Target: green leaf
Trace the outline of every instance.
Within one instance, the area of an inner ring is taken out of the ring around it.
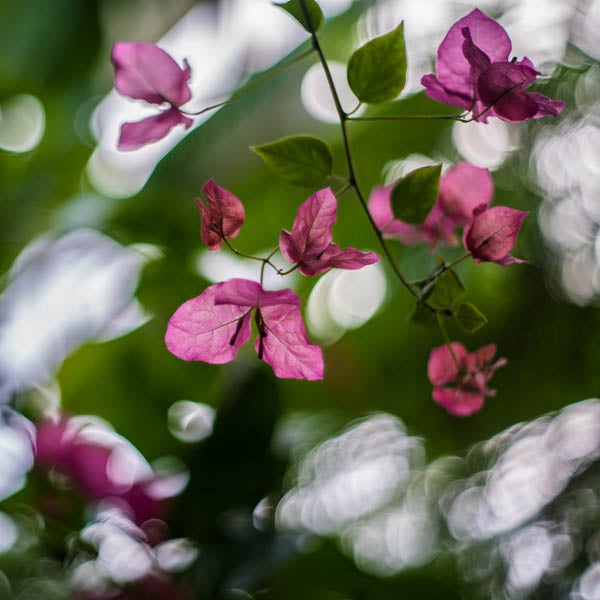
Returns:
[[[371,104],[376,104],[392,100],[397,97],[404,87],[406,80],[406,53],[403,24],[402,22],[396,29],[389,33],[370,41],[353,53],[349,61],[347,69],[347,79],[352,90],[360,101]]]
[[[421,303],[417,303],[413,311],[408,315],[408,321],[416,325],[431,327],[435,326],[436,322],[435,317],[435,313],[428,309]]]
[[[439,183],[441,172],[441,165],[436,165],[416,169],[397,182],[392,190],[391,197],[392,210],[396,218],[410,224],[421,224],[426,218],[436,201],[439,193]]]
[[[333,160],[328,146],[322,141],[316,138],[308,136],[295,136],[281,139],[277,141],[259,146],[251,146],[250,149],[261,157],[269,168],[277,175],[292,185],[305,186],[319,185],[331,173]]]
[[[463,298],[465,294],[465,289],[459,278],[454,271],[450,269],[437,278],[434,288],[428,299],[428,303],[433,307],[437,309],[451,309],[457,301]]]
[[[459,326],[465,331],[469,333],[473,333],[487,323],[487,319],[479,310],[479,309],[469,302],[462,302],[457,308],[454,315]]]
[[[304,29],[310,33],[315,32],[319,29],[323,22],[324,17],[321,9],[315,0],[303,0],[308,13],[310,21],[310,26],[306,19],[301,3],[301,0],[289,0],[288,2],[281,4],[274,3],[274,5],[279,7],[286,11],[300,23]]]

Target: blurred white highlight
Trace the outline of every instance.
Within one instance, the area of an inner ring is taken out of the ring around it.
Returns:
[[[312,291],[307,304],[307,321],[310,333],[327,343],[331,343],[339,339],[345,330],[358,328],[365,324],[378,311],[386,297],[387,285],[380,263],[364,267],[358,270],[332,270],[324,275],[315,286]]]
[[[27,152],[37,147],[43,137],[45,129],[45,113],[43,105],[37,97],[27,94],[22,94],[11,97],[0,106],[0,149],[18,153]]]
[[[178,439],[185,442],[197,442],[207,437],[212,433],[212,429],[215,416],[215,411],[210,405],[184,400],[176,402],[169,408],[168,415],[168,424],[170,432]]]

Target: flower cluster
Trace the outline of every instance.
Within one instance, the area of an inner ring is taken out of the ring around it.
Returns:
[[[253,317],[257,332],[254,346],[259,358],[271,366],[277,377],[314,380],[323,378],[323,359],[320,347],[309,342],[299,308],[301,299],[291,290],[265,291],[259,283],[251,280],[234,278],[207,288],[198,296],[182,304],[170,318],[165,338],[166,346],[171,353],[184,360],[220,364],[232,361],[241,346],[250,339]],[[332,191],[328,187],[310,196],[299,208],[291,232],[282,231],[279,242],[281,253],[305,275],[310,276],[322,273],[332,268],[355,269],[378,262],[379,258],[372,252],[365,253],[353,248],[340,249],[332,240],[332,230],[337,214],[337,201]],[[244,211],[241,201],[211,180],[202,187],[207,200],[207,206],[197,199],[202,218],[201,237],[211,251],[221,250],[221,240],[236,237],[244,220]]]
[[[429,380],[434,387],[432,395],[435,402],[444,407],[449,412],[458,416],[467,416],[482,409],[485,397],[494,396],[496,392],[487,387],[487,383],[498,368],[506,364],[506,359],[502,358],[492,363],[496,350],[496,344],[491,344],[483,347],[472,353],[468,353],[463,345],[457,342],[453,342],[448,345],[444,345],[433,349],[430,355],[427,368]]]
[[[115,88],[120,94],[135,99],[140,99],[152,104],[163,105],[168,104],[169,108],[161,110],[158,114],[133,123],[124,123],[121,127],[118,148],[122,150],[135,150],[149,143],[155,142],[166,136],[174,126],[181,124],[188,130],[194,122],[179,109],[191,99],[191,93],[188,83],[191,72],[189,64],[184,60],[184,69],[180,68],[171,56],[154,44],[144,43],[120,43],[114,44],[111,55],[111,60],[115,68]]]
[[[95,500],[110,500],[126,513],[136,523],[140,524],[150,519],[163,517],[167,509],[166,499],[157,497],[151,490],[160,480],[156,475],[140,478],[135,481],[120,481],[113,476],[118,459],[118,449],[103,436],[91,435],[77,420],[64,417],[57,421],[47,420],[37,426],[35,442],[35,464],[40,469],[58,471],[64,476],[87,498]]]
[[[525,88],[535,80],[539,74],[529,59],[509,60],[512,44],[507,32],[495,21],[476,8],[453,25],[439,47],[436,62],[436,73],[423,76],[421,80],[427,95],[434,100],[471,111],[476,121],[487,122],[488,117],[495,116],[510,122],[519,122],[532,118],[539,118],[547,115],[558,116],[563,108],[564,102],[552,100],[538,93],[527,92]]]
[[[458,244],[456,229],[463,226],[463,243],[476,262],[495,262],[504,266],[524,261],[512,257],[508,254],[514,245],[522,221],[528,213],[505,207],[489,207],[493,194],[493,181],[488,170],[466,163],[460,163],[447,170],[441,178],[438,199],[422,225],[407,224],[394,217],[390,203],[391,187],[382,187],[374,189],[369,200],[369,211],[384,237],[396,239],[406,245],[415,245],[425,241],[432,250],[439,245],[453,246]]]

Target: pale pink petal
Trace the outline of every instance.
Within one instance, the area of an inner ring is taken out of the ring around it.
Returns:
[[[442,85],[432,73],[421,77],[421,83],[425,88],[425,92],[428,97],[438,102],[451,105],[466,110],[470,110],[472,106],[473,86],[460,85],[461,90],[451,90]]]
[[[428,378],[435,387],[449,382],[456,381],[459,375],[459,368],[456,363],[462,368],[465,362],[467,356],[467,352],[464,346],[458,342],[451,342],[451,346],[454,358],[447,345],[443,345],[439,347],[432,349],[427,366]]]
[[[462,47],[463,54],[469,63],[470,67],[471,79],[474,83],[480,74],[490,66],[491,62],[487,54],[474,44],[469,27],[462,28],[462,32],[464,39]]]
[[[189,101],[191,94],[188,84],[190,73],[190,68],[186,61],[183,69],[163,50],[153,44],[145,43],[127,43],[121,42],[114,44],[111,55],[111,60],[115,67],[115,87],[120,94],[152,103],[161,104],[166,101],[176,107]]]
[[[287,230],[282,230],[279,240],[279,246],[281,253],[288,262],[293,263],[297,263],[301,261],[302,257],[292,240],[291,234]]]
[[[318,257],[313,259],[307,259],[301,262],[299,266],[300,272],[307,276],[313,276],[324,272],[332,268],[351,270],[359,269],[365,266],[379,262],[379,257],[373,252],[362,252],[353,248],[348,248],[341,250],[337,244],[331,243],[327,249]]]
[[[213,251],[221,249],[222,236],[229,238],[233,238],[237,236],[245,218],[244,208],[240,200],[224,188],[217,185],[214,180],[210,179],[204,185],[202,189],[207,201],[207,207],[204,206],[200,199],[195,199],[201,213],[202,219],[201,235],[204,242],[209,246],[209,250]]]
[[[463,243],[466,249],[470,251],[476,262],[495,262],[505,266],[512,263],[521,261],[508,255],[514,245],[521,223],[528,213],[505,207],[494,207],[483,211],[475,210],[473,220],[466,225],[463,231]]]
[[[170,319],[165,336],[165,342],[168,350],[176,356],[187,361],[197,360],[213,364],[221,364],[233,360],[239,348],[251,337],[251,307],[228,304],[215,305],[215,296],[221,284],[217,284],[207,288],[201,295],[186,302],[179,307]]]
[[[461,94],[473,98],[474,84],[471,72],[471,66],[463,52],[463,44],[464,40],[463,29],[468,28],[473,44],[488,57],[491,62],[507,61],[511,50],[511,41],[505,30],[495,21],[476,8],[453,25],[439,47],[437,56],[436,67],[437,79],[443,87],[457,94]]]
[[[463,388],[446,388],[436,387],[433,391],[432,395],[435,402],[445,408],[449,412],[454,415],[463,417],[468,416],[478,411],[482,408],[484,401],[484,397],[481,393]]]
[[[468,163],[458,163],[446,171],[440,181],[440,186],[438,202],[443,213],[452,221],[454,226],[462,226],[472,219],[473,210],[480,205],[489,206],[493,193],[493,180],[488,170],[484,168],[480,168]]]
[[[276,291],[265,291],[258,282],[240,278],[234,278],[212,287],[218,287],[215,297],[215,304],[233,305],[243,307],[266,307],[280,305],[285,305],[300,306],[300,299],[293,291],[288,289]]]
[[[266,328],[266,336],[262,338],[263,352],[262,357],[264,361],[272,367],[276,376],[282,378],[289,378],[313,380],[323,379],[323,359],[321,347],[310,343],[307,336],[299,309],[295,306],[285,305],[280,305],[260,309]],[[257,337],[255,344],[256,351],[260,354],[261,338]]]
[[[372,191],[368,203],[369,211],[375,223],[380,230],[385,231],[386,227],[392,223],[395,219],[392,211],[390,198],[391,194],[391,187],[375,187]]]
[[[536,102],[538,106],[538,110],[533,118],[539,118],[550,115],[555,117],[559,115],[564,107],[564,102],[551,99],[538,93],[531,92],[527,92],[528,96]]]
[[[121,125],[118,145],[118,149],[124,151],[132,151],[151,143],[155,142],[165,137],[170,131],[174,127],[182,123],[187,130],[193,124],[193,120],[186,117],[175,108],[171,108],[137,122],[125,123]]]
[[[497,350],[497,345],[493,343],[480,348],[474,352],[467,355],[466,361],[467,369],[470,371],[479,371],[489,366]]]
[[[336,244],[331,244],[329,248],[322,254],[322,260],[327,263],[330,268],[335,268],[349,270],[356,270],[368,265],[374,264],[380,261],[378,255],[373,252],[363,252],[351,247],[340,250]]]
[[[391,187],[375,187],[371,194],[368,205],[369,210],[374,220],[384,237],[396,239],[405,245],[412,246],[430,240],[430,234],[425,234],[421,226],[410,225],[399,220],[395,219],[392,211],[390,198],[391,194]]]
[[[325,188],[310,196],[299,208],[292,228],[291,239],[299,255],[303,257],[314,257],[327,248],[332,239],[332,228],[336,220],[337,210],[337,200],[330,188]]]

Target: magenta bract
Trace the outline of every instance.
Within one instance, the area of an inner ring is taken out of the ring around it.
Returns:
[[[495,391],[488,388],[487,383],[492,376],[496,369],[506,364],[506,359],[502,358],[491,364],[496,351],[495,343],[481,348],[473,353],[468,353],[462,344],[457,342],[452,342],[449,347],[445,345],[432,349],[427,366],[429,380],[435,386],[432,395],[435,402],[444,407],[451,413],[458,416],[467,416],[481,409],[485,398],[495,395]]]
[[[390,202],[391,188],[374,188],[369,201],[369,210],[377,226],[385,237],[397,239],[403,244],[412,246],[425,241],[432,250],[437,246],[454,246],[459,242],[453,230],[469,222],[472,217],[473,210],[480,205],[490,205],[493,193],[493,180],[488,170],[466,163],[459,163],[447,170],[441,178],[438,199],[424,222],[419,225],[411,225],[394,218]]]
[[[475,262],[493,262],[505,266],[515,263],[523,263],[523,260],[512,257],[508,254],[514,246],[522,221],[529,213],[501,206],[488,209],[483,205],[473,210],[473,219],[465,227],[463,231],[463,243],[466,249],[470,251]]]
[[[46,421],[38,424],[36,434],[35,464],[39,469],[56,469],[69,478],[83,494],[92,499],[110,499],[122,508],[127,507],[128,511],[135,522],[140,524],[152,518],[162,518],[167,508],[166,500],[153,497],[148,491],[158,478],[149,478],[129,483],[116,481],[110,474],[110,464],[114,449],[95,441],[86,438],[72,421],[65,417],[58,421]]]
[[[307,276],[311,276],[322,273],[332,268],[354,270],[379,262],[379,257],[373,252],[362,252],[353,248],[340,249],[332,240],[332,228],[337,218],[337,200],[330,188],[325,188],[312,195],[299,207],[291,233],[283,229],[279,241],[279,245],[282,255],[291,263],[298,264],[299,271]]]
[[[272,367],[277,377],[314,380],[323,378],[323,359],[320,347],[309,342],[299,309],[300,300],[292,290],[266,291],[256,282],[244,279],[233,279],[209,287],[201,295],[186,302],[179,307],[170,319],[165,336],[167,349],[176,356],[187,361],[195,360],[216,364],[232,361],[238,350],[251,337],[251,321],[253,314],[258,332],[255,347],[259,357]]]
[[[183,69],[175,62],[171,56],[154,44],[120,42],[113,45],[111,60],[115,68],[115,87],[120,94],[136,99],[141,99],[153,104],[169,104],[170,108],[156,115],[134,123],[126,123],[122,125],[118,146],[120,150],[134,150],[148,144],[159,140],[166,136],[172,128],[181,123],[188,129],[193,123],[192,119],[188,118],[178,108],[190,100],[191,94],[188,83],[191,70],[186,60]]]
[[[227,190],[218,185],[211,179],[204,184],[202,190],[207,200],[207,207],[199,198],[195,199],[202,216],[201,234],[202,240],[207,244],[209,251],[217,251],[221,249],[223,237],[232,238],[237,236],[245,218],[244,208],[240,200]]]
[[[436,74],[425,75],[421,80],[427,95],[434,100],[471,111],[477,121],[487,122],[487,117],[496,116],[508,122],[518,122],[531,118],[537,118],[549,115],[558,116],[565,103],[552,100],[540,94],[526,92],[525,87],[536,79],[538,73],[527,58],[518,62],[509,60],[511,42],[505,30],[495,21],[476,8],[453,25],[439,47],[436,62]]]

